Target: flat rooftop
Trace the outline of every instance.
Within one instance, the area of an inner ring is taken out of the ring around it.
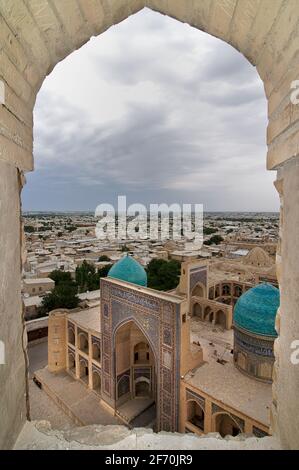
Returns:
[[[68,314],[67,318],[72,321],[78,326],[85,330],[92,330],[98,333],[102,332],[101,331],[100,314],[100,306],[90,308],[81,310],[80,311]]]
[[[25,278],[24,280],[23,278],[23,283],[26,284],[40,284],[40,283],[44,284],[47,283],[52,284],[55,282],[50,278]]]
[[[272,400],[272,385],[260,382],[241,373],[233,364],[233,355],[230,353],[233,346],[233,330],[224,330],[208,323],[193,318],[191,321],[191,340],[199,342],[203,349],[205,363],[200,366],[186,375],[184,380],[195,387],[212,397],[216,400],[225,404],[265,425],[270,426],[270,408]],[[224,364],[217,362],[217,358],[226,361]]]
[[[270,426],[270,410],[272,399],[272,386],[255,380],[244,375],[236,369],[231,361],[223,365],[212,359],[209,363],[205,363],[192,372],[188,373],[185,377],[185,382],[192,385],[217,400],[267,426]]]

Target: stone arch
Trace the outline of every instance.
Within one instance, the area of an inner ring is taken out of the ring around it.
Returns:
[[[215,314],[215,324],[222,326],[225,330],[227,325],[226,313],[222,310],[218,310]]]
[[[136,364],[140,363],[144,364],[149,363],[149,345],[143,341],[138,343],[134,346],[134,363]]]
[[[92,386],[93,390],[100,394],[101,392],[101,373],[98,371],[94,369],[92,371]]]
[[[186,407],[187,421],[188,421],[199,429],[199,430],[204,431],[204,429],[205,411],[203,407],[198,401],[193,399],[189,399],[186,403]]]
[[[119,380],[117,382],[116,386],[117,396],[116,394],[117,398],[118,399],[130,392],[131,387],[130,386],[130,376],[126,374],[123,374]]]
[[[227,412],[223,411],[219,411],[221,412],[215,413],[212,417],[212,432],[219,432],[219,433],[223,438],[227,435],[235,436],[243,432],[240,426],[236,420]]]
[[[297,202],[298,180],[298,118],[290,102],[290,84],[298,78],[299,67],[296,58],[299,52],[297,22],[299,6],[297,2],[289,2],[285,5],[281,1],[253,3],[247,8],[242,8],[242,2],[219,0],[215,2],[202,1],[130,0],[85,2],[79,0],[72,3],[55,1],[55,8],[48,2],[18,2],[17,6],[8,2],[1,2],[1,13],[5,34],[3,44],[3,60],[0,64],[0,74],[5,83],[6,99],[3,117],[5,136],[1,136],[0,178],[5,184],[1,188],[3,207],[2,221],[4,228],[2,246],[13,247],[2,254],[4,261],[0,279],[0,295],[3,300],[3,324],[14,322],[20,337],[23,327],[21,298],[19,294],[21,249],[20,232],[20,208],[19,191],[22,186],[22,172],[33,170],[32,145],[32,113],[36,95],[44,79],[60,61],[87,42],[94,35],[99,35],[108,28],[140,10],[145,6],[189,24],[223,40],[237,49],[255,66],[263,82],[268,103],[268,146],[267,169],[280,169],[276,186],[286,209],[283,220],[284,228],[278,251],[279,283],[288,295],[282,296],[281,309],[285,314],[280,327],[280,344],[288,341],[290,326],[293,322],[298,333],[299,327],[296,311],[297,302],[295,288],[288,291],[289,279],[297,279],[296,267],[299,263],[299,251],[296,244],[299,222]],[[292,399],[287,401],[282,387],[277,388],[279,407],[272,410],[275,416],[280,408],[282,421],[281,436],[287,444],[296,447],[299,419],[288,422],[282,417],[291,415],[291,407],[296,397],[298,374],[289,374],[289,362],[288,347],[280,348],[277,342],[281,365],[276,374],[282,384],[289,382],[288,392]],[[5,414],[1,420],[3,429],[12,426],[14,431],[20,428],[25,416],[25,400],[19,400],[19,396],[25,395],[18,390],[10,400],[15,413]],[[16,363],[23,369],[24,378],[27,362],[24,344],[20,341],[14,351],[14,358],[6,368],[4,393],[13,389]],[[6,446],[13,444],[13,438],[4,433],[0,439]],[[293,246],[291,263],[286,255],[281,259],[281,253],[291,252]],[[25,392],[26,386],[24,379],[20,386]],[[9,330],[5,326],[4,337]]]
[[[84,381],[86,383],[88,383],[89,379],[89,367],[88,360],[84,358],[80,357],[79,362],[79,375],[80,379]]]
[[[222,287],[222,296],[226,296],[231,295],[231,286],[228,284],[223,284]]]
[[[236,297],[240,297],[242,295],[243,291],[243,290],[242,286],[237,284],[237,285],[234,286],[234,296]]]
[[[116,325],[113,331],[113,344],[115,348],[115,341],[118,330],[122,327],[128,323],[133,322],[140,330],[143,334],[146,340],[149,345],[154,356],[155,363],[156,365],[159,358],[158,356],[158,352],[155,347],[155,346],[148,333],[143,326],[139,321],[139,320],[134,317],[129,317],[124,320]]]
[[[135,397],[143,397],[150,396],[151,392],[151,385],[150,380],[146,377],[143,376],[136,379],[134,385],[134,391]]]
[[[75,353],[71,351],[68,351],[68,370],[74,373],[75,373],[76,369],[76,360]]]
[[[75,345],[75,327],[73,325],[69,325],[68,328],[68,342],[73,345]]]
[[[210,306],[206,306],[208,307],[205,307],[204,312],[204,321],[211,322],[212,322],[214,317],[214,313]]]
[[[193,306],[193,316],[200,317],[198,318],[202,319],[203,313],[203,308],[201,304],[197,303],[196,302]]]
[[[236,361],[238,366],[245,371],[246,371],[247,367],[247,355],[243,352],[242,351],[238,351],[236,354]]]
[[[206,295],[206,290],[205,286],[201,283],[199,282],[193,287],[191,295],[193,296],[200,297],[205,297]]]
[[[95,341],[93,341],[92,344],[92,358],[97,361],[100,362],[101,360],[101,348],[99,342]]]
[[[87,354],[88,354],[89,348],[89,344],[88,333],[84,332],[85,331],[81,331],[79,332],[78,333],[78,345],[79,349]]]

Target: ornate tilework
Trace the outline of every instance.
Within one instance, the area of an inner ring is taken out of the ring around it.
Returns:
[[[163,330],[163,343],[168,346],[171,347],[172,345],[172,332],[171,328],[168,327],[164,327]]]
[[[190,293],[196,285],[196,284],[200,282],[206,287],[207,285],[207,271],[205,266],[192,270],[190,270],[189,281],[189,285]]]
[[[100,348],[101,342],[100,338],[97,337],[92,335],[91,338],[92,345],[93,344],[95,344],[98,345]]]
[[[128,286],[117,285],[106,278],[101,280],[101,289],[105,288],[105,300],[102,299],[101,307],[102,339],[102,349],[105,381],[109,379],[110,386],[105,388],[104,380],[104,392],[109,398],[108,402],[113,406],[115,402],[116,376],[115,354],[111,352],[115,350],[114,344],[116,331],[120,326],[128,321],[134,321],[146,337],[153,351],[155,358],[155,369],[157,373],[156,383],[157,391],[157,430],[178,431],[178,426],[180,351],[180,305],[175,302],[167,301],[157,297],[153,294],[146,294]],[[104,315],[104,304],[109,304],[109,320]],[[162,331],[166,331],[164,339]],[[165,338],[166,345],[162,346]],[[168,356],[163,355],[166,350]],[[108,362],[110,369],[108,374]]]
[[[172,354],[169,350],[163,349],[162,358],[163,356],[163,362],[162,360],[163,366],[164,366],[169,369],[172,369]]]
[[[104,312],[103,310],[104,317],[108,318],[109,316],[109,309],[108,304],[104,303]]]
[[[121,374],[117,377],[117,398],[119,398],[124,395],[125,395],[130,392],[130,370],[127,371]]]
[[[104,360],[104,372],[108,374],[110,374],[110,363],[109,359],[105,357]]]
[[[258,437],[260,438],[265,437],[269,435],[268,433],[260,429],[255,426],[253,426],[253,434]]]
[[[243,333],[236,328],[235,327],[234,340],[237,347],[238,345],[240,349],[257,355],[262,356],[270,357],[274,359],[273,344],[273,340],[265,340]]]
[[[195,392],[188,389],[186,389],[186,400],[194,400],[202,406],[203,410],[205,409],[205,398],[196,393]]]
[[[164,390],[169,393],[171,393],[172,389],[171,378],[171,372],[167,369],[164,366],[162,369],[162,380],[163,380],[162,384],[163,390]]]
[[[104,381],[104,390],[107,395],[110,396],[110,382],[109,378],[105,378]]]
[[[92,364],[92,372],[96,372],[100,374],[101,376],[101,368],[97,366],[94,364]]]

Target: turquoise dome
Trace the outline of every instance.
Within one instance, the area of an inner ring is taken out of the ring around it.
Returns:
[[[130,256],[126,255],[117,262],[112,266],[108,273],[108,277],[128,282],[142,286],[147,286],[147,275],[144,269],[135,259]]]
[[[263,283],[251,288],[240,297],[237,302],[234,309],[234,323],[236,326],[255,334],[277,337],[277,333],[275,329],[275,318],[280,302],[280,297],[279,290],[275,287],[267,283]]]

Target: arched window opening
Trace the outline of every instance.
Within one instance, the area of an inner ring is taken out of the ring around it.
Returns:
[[[78,336],[79,342],[79,349],[83,352],[87,354],[88,354],[89,350],[89,344],[88,337],[87,333],[81,332],[80,332]]]
[[[79,373],[80,379],[84,381],[87,385],[88,384],[89,378],[89,372],[88,361],[84,359],[80,359],[79,364]]]
[[[204,297],[205,291],[203,286],[199,284],[198,284],[193,288],[192,292],[192,296],[203,297]]]
[[[92,345],[92,358],[97,361],[100,362],[101,360],[101,352],[100,343],[98,342],[93,342]]]
[[[150,382],[147,378],[143,377],[142,377],[135,381],[135,396],[138,397],[149,397],[151,392],[150,387]]]
[[[70,371],[74,374],[75,374],[76,368],[75,354],[69,352],[68,355],[68,367],[69,371]]]
[[[223,413],[221,413],[216,416],[215,421],[215,431],[220,433],[219,434],[223,437],[224,437],[228,435],[232,436],[236,436],[242,432],[236,421],[233,420],[229,414]]]
[[[73,345],[75,345],[75,333],[74,328],[73,326],[69,326],[68,329],[68,342]]]
[[[148,344],[144,342],[139,342],[141,343],[136,344],[134,348],[134,363],[137,364],[148,364],[149,362],[150,357],[149,354],[149,346]]]
[[[101,392],[101,376],[99,372],[94,370],[92,373],[92,378],[93,390],[100,394]]]
[[[204,411],[200,405],[194,400],[192,400],[187,402],[187,420],[192,424],[202,431],[204,431],[204,419],[205,415]]]

